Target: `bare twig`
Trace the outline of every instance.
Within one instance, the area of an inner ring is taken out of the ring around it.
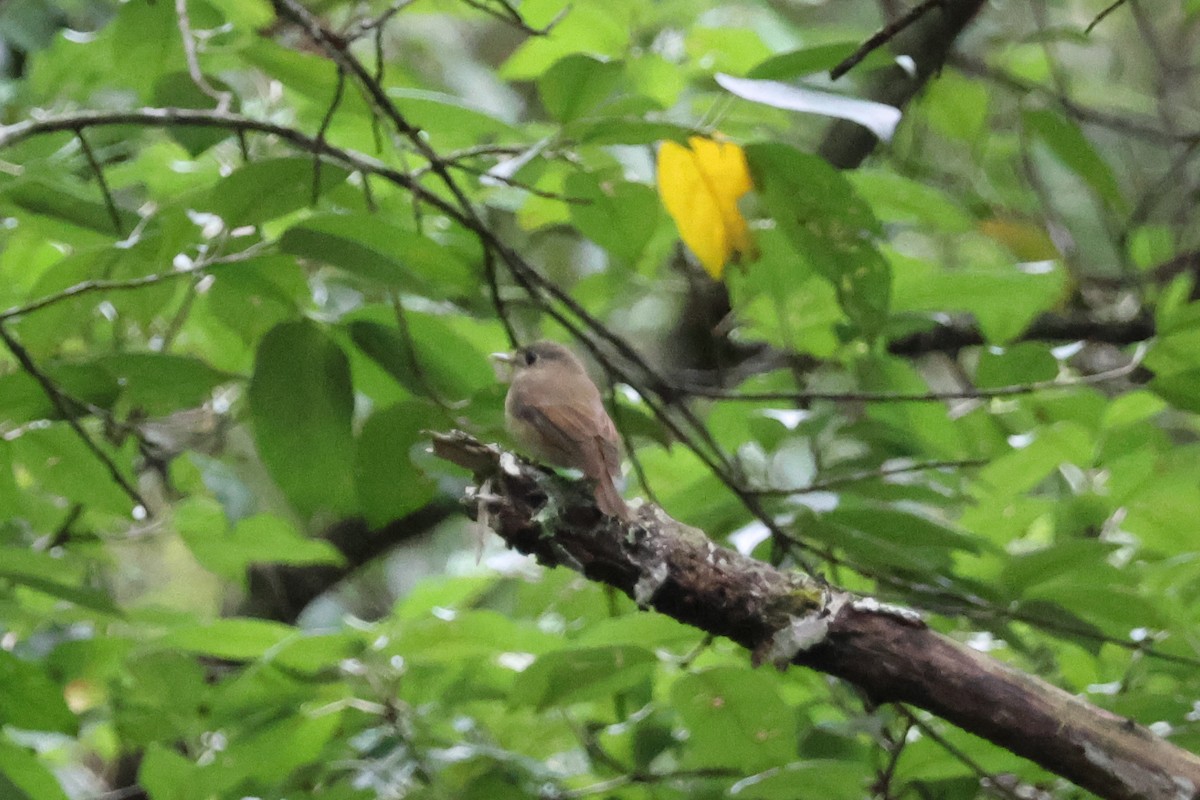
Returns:
[[[105,205],[114,229],[118,236],[124,238],[126,234],[114,198],[108,185],[102,168],[87,140],[83,133],[82,128],[77,128],[75,133],[90,167],[95,175],[102,193]]]
[[[912,720],[906,720],[903,729],[898,736],[893,734],[884,727],[882,731],[883,743],[888,753],[888,760],[883,769],[878,771],[878,776],[872,788],[873,795],[885,800],[893,796],[891,792],[891,784],[901,756],[908,742],[908,734],[913,726]]]
[[[1007,783],[999,780],[964,751],[952,743],[927,723],[920,719],[908,708],[898,703],[897,707],[902,717],[906,718],[911,726],[915,727],[924,735],[942,747],[945,751],[972,771],[985,786],[1012,800],[1022,800],[1024,794],[1019,794]]]
[[[346,28],[342,34],[342,38],[349,43],[354,41],[366,34],[372,32],[378,35],[394,15],[414,4],[417,0],[394,0],[385,11],[375,17],[358,20]]]
[[[326,134],[336,112],[343,98],[345,83],[345,72],[338,66],[334,95],[325,113],[319,126],[315,141],[320,149],[313,154],[313,178],[310,205],[316,207],[320,192],[320,180],[322,161],[320,156],[326,144]]]
[[[1056,389],[1065,389],[1102,383],[1128,376],[1138,369],[1146,348],[1141,348],[1126,365],[1102,372],[1071,379],[1056,379],[988,388],[972,388],[952,391],[908,392],[801,392],[789,391],[767,392],[739,392],[700,386],[682,386],[676,387],[681,394],[718,400],[744,402],[785,401],[804,403],[815,401],[893,403],[926,402],[938,402],[950,400],[980,400],[1025,395]]]
[[[419,184],[408,174],[367,155],[329,145],[320,146],[315,139],[293,128],[228,112],[209,110],[173,108],[144,108],[136,111],[106,112],[91,111],[19,122],[8,126],[0,126],[0,149],[37,135],[81,128],[120,125],[138,125],[150,127],[192,126],[229,129],[238,132],[252,131],[274,135],[305,152],[321,152],[354,170],[377,175],[420,196],[420,200],[473,230],[480,224],[468,218],[454,205]]]
[[[422,363],[421,357],[409,327],[406,311],[397,293],[392,290],[389,294],[389,299],[408,358],[412,366],[414,376],[432,402],[448,415],[450,419],[454,419],[451,406],[432,383]]]
[[[830,80],[837,80],[857,65],[872,52],[888,42],[906,28],[913,24],[933,8],[941,6],[945,0],[924,0],[899,18],[890,22],[866,40],[850,55],[830,70]]]
[[[1028,81],[1004,71],[996,69],[975,58],[960,54],[951,56],[951,63],[968,74],[980,77],[993,82],[1008,90],[1022,94],[1032,94],[1054,102],[1070,117],[1078,121],[1103,127],[1131,136],[1157,141],[1186,143],[1200,141],[1200,130],[1174,133],[1155,126],[1142,118],[1126,116],[1082,105],[1049,87]]]
[[[261,254],[265,247],[251,248],[236,253],[206,261],[202,260],[185,269],[153,274],[136,278],[120,280],[99,279],[82,281],[58,292],[43,297],[20,306],[12,307],[0,313],[0,322],[27,315],[53,305],[88,293],[118,291],[136,289],[198,274],[219,266],[243,261]]]
[[[805,487],[755,489],[750,491],[761,496],[787,496],[827,491],[843,486],[873,479],[924,471],[968,468],[986,466],[988,459],[974,459],[944,460],[923,462],[895,467],[882,467],[870,470],[865,470],[812,483]]]
[[[625,453],[629,459],[642,491],[655,505],[661,505],[655,493],[648,480],[640,459],[625,427],[623,416],[623,411],[618,401],[614,377],[610,371],[607,375],[609,405],[612,410],[615,426],[621,438]]]
[[[41,387],[53,406],[86,446],[106,468],[112,478],[135,505],[134,513],[150,513],[150,507],[130,481],[125,477],[115,462],[82,426],[76,416],[76,411],[70,406],[75,404],[71,398],[57,386],[51,378],[36,365],[28,351],[12,336],[3,323],[0,323],[0,338],[18,362],[23,370],[33,378]]]
[[[495,254],[491,249],[487,248],[484,253],[484,270],[489,289],[490,298],[497,315],[504,329],[510,345],[514,349],[520,346],[520,341],[509,318],[507,305],[502,296],[497,274]]]
[[[548,24],[540,28],[531,27],[516,8],[506,0],[463,0],[467,5],[532,36],[545,36],[553,30],[571,10],[571,5],[564,6]]]
[[[1108,16],[1128,1],[1126,0],[1116,0],[1100,12],[1085,28],[1085,34],[1090,34],[1095,27]]]
[[[215,101],[217,111],[225,111],[231,107],[233,96],[231,92],[218,90],[212,86],[204,74],[199,64],[194,36],[191,28],[190,17],[188,11],[187,0],[175,0],[176,15],[189,75],[194,84],[206,95]]]

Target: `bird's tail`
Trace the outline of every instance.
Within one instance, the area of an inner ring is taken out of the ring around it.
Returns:
[[[625,522],[631,521],[633,517],[632,512],[619,493],[611,476],[604,473],[597,482],[595,492],[595,497],[598,508],[606,515],[615,517]]]

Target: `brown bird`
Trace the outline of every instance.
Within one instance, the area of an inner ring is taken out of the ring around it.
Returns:
[[[505,404],[507,428],[514,438],[535,457],[557,466],[579,470],[596,483],[595,495],[597,505],[604,514],[629,522],[633,515],[616,488],[615,480],[620,474],[620,459],[616,429],[601,400],[600,393],[578,358],[567,348],[554,342],[540,341],[521,348],[510,354],[495,354],[493,358],[511,365],[511,381]]]

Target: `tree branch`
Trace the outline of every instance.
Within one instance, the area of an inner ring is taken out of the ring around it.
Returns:
[[[10,334],[4,324],[0,322],[0,339],[17,360],[23,370],[38,383],[54,407],[85,445],[105,467],[114,481],[134,504],[134,516],[150,514],[150,507],[132,483],[122,472],[115,462],[82,426],[72,406],[76,404],[37,366],[29,352]]]
[[[898,65],[881,71],[863,95],[868,99],[902,108],[942,67],[956,39],[985,4],[983,0],[944,0],[936,13],[926,14],[898,34],[892,41],[892,48],[896,53],[910,56],[915,70],[912,74]],[[873,150],[878,141],[874,134],[855,123],[840,120],[829,127],[819,149],[820,154],[834,166],[844,169],[855,168]]]
[[[552,566],[563,565],[623,591],[644,608],[653,609],[712,634],[725,636],[750,650],[756,661],[805,666],[854,682],[876,703],[903,702],[925,709],[1110,800],[1164,800],[1195,796],[1200,783],[1200,758],[1173,745],[1130,720],[1116,716],[1043,681],[968,648],[930,629],[912,612],[861,599],[799,573],[787,573],[714,544],[703,532],[675,521],[659,509],[642,505],[632,523],[624,524],[599,514],[587,485],[547,474],[499,449],[457,432],[434,437],[434,453],[473,472],[480,489],[469,494],[476,515],[514,548]]]
[[[866,40],[849,56],[829,71],[830,80],[836,80],[843,76],[875,50],[894,38],[905,29],[914,24],[932,8],[942,5],[945,0],[924,0],[902,16],[890,22]]]

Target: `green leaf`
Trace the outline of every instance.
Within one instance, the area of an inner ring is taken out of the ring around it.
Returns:
[[[78,729],[78,720],[66,705],[62,688],[49,678],[41,665],[22,660],[0,647],[0,722],[19,728],[40,731],[50,731],[74,735]]]
[[[729,790],[729,796],[751,800],[792,800],[796,798],[820,798],[824,800],[853,800],[867,796],[867,784],[873,776],[859,763],[827,759],[797,761],[750,776],[735,783]]]
[[[746,78],[769,80],[787,80],[805,76],[819,72],[827,72],[840,63],[857,49],[859,42],[847,41],[804,48],[774,55],[759,63],[747,73]],[[881,51],[876,51],[871,55],[878,55],[873,66],[891,62],[890,56]],[[859,68],[868,64],[864,61]]]
[[[629,264],[636,264],[656,230],[662,217],[660,203],[653,189],[643,184],[628,182],[620,179],[604,180],[595,175],[584,173],[575,173],[568,177],[565,187],[567,195],[584,202],[570,204],[571,220],[583,234]]]
[[[847,178],[858,194],[869,203],[874,214],[882,222],[910,225],[921,230],[937,230],[952,233],[966,233],[974,228],[973,218],[949,196],[936,188],[893,172],[876,169],[858,169],[848,174]]]
[[[798,259],[788,238],[778,228],[755,232],[760,252],[759,259],[748,269],[728,271],[726,279],[732,302],[749,335],[782,347],[822,357],[830,357],[839,346],[838,326],[844,322],[844,314],[839,308],[834,287],[815,272],[806,259]]]
[[[319,564],[341,565],[345,559],[334,546],[323,540],[304,537],[290,522],[278,516],[260,514],[240,520],[232,530],[228,526],[224,510],[216,501],[209,498],[193,497],[183,501],[175,507],[174,524],[181,537],[201,565],[218,575],[235,582],[244,583],[248,567],[255,563],[274,563],[300,565]]]
[[[148,747],[141,761],[138,772],[138,782],[154,800],[205,800],[213,796],[210,776],[212,771],[205,770],[193,761],[155,741]]]
[[[113,696],[113,723],[121,741],[130,746],[145,746],[164,741],[171,742],[198,735],[206,729],[205,712],[212,700],[211,690],[206,681],[205,670],[193,654],[176,651],[150,650],[139,648],[124,664],[119,676],[123,685],[132,688]]]
[[[102,407],[110,407],[117,399],[120,389],[111,372],[94,362],[77,364],[52,362],[41,364],[43,371],[59,388],[73,398]],[[0,375],[0,417],[17,424],[39,419],[61,419],[62,415],[36,379],[23,371]]]
[[[561,58],[577,53],[588,53],[598,56],[615,56],[628,49],[630,28],[621,3],[608,3],[600,5],[566,3],[560,0],[535,4],[539,7],[532,17],[526,15],[526,7],[521,7],[522,15],[530,25],[545,25],[558,19],[551,36],[530,37],[512,53],[498,71],[500,77],[509,80],[533,80]]]
[[[294,506],[307,516],[318,510],[344,511],[351,508],[353,452],[351,429],[353,398],[348,361],[344,353],[313,322],[285,322],[272,329],[263,339],[257,351],[254,372],[249,387],[249,402],[255,439],[264,464]]]
[[[742,667],[718,667],[680,677],[671,688],[670,699],[690,734],[684,752],[684,764],[697,768],[729,768],[744,772],[759,771],[794,760],[796,750],[797,716],[780,695],[778,677],[765,671],[755,671]]]
[[[77,502],[125,517],[129,514],[132,501],[115,482],[107,468],[84,443],[77,433],[64,423],[57,423],[49,427],[28,429],[10,443],[14,462],[30,485],[30,491],[51,496],[56,495],[71,502]],[[115,452],[101,444],[112,457],[119,470],[132,482],[132,451]]]
[[[119,65],[138,64],[138,69],[122,68],[109,73],[110,78],[116,85],[132,87],[144,101],[150,99],[151,91],[157,77],[168,72],[185,70],[186,64],[177,19],[173,10],[161,3],[136,2],[122,4],[112,29],[111,40],[113,63]]]
[[[435,665],[439,670],[455,664],[467,663],[495,657],[496,653],[507,652],[537,655],[550,652],[562,646],[562,637],[539,630],[531,621],[512,619],[495,611],[483,609],[462,609],[448,615],[442,607],[431,609],[403,609],[403,627],[396,643],[397,650],[416,663]],[[549,689],[539,686],[530,688],[536,692]],[[537,698],[527,695],[527,699],[534,703]]]
[[[917,108],[933,129],[943,137],[974,147],[985,133],[993,91],[986,83],[972,77],[965,76],[952,70],[943,70],[936,81],[930,81],[922,92]]]
[[[1012,556],[996,583],[1006,591],[1018,597],[1028,588],[1076,574],[1085,574],[1099,583],[1115,585],[1128,584],[1134,577],[1112,566],[1107,560],[1116,549],[1116,545],[1094,540],[1079,540],[1053,544],[1033,551]]]
[[[263,223],[309,206],[312,202],[315,177],[313,158],[286,157],[251,162],[243,165],[217,183],[208,195],[207,209],[221,217],[229,228]],[[318,196],[344,182],[349,174],[344,168],[328,163],[322,163],[319,170],[320,184]]]
[[[1022,118],[1026,127],[1047,146],[1059,161],[1070,170],[1112,208],[1123,214],[1126,210],[1126,205],[1116,178],[1111,169],[1075,124],[1057,112],[1047,109],[1025,111]]]
[[[378,527],[415,510],[433,498],[436,486],[414,465],[411,454],[415,448],[427,448],[427,439],[422,430],[438,427],[444,418],[429,404],[411,400],[374,413],[364,423],[356,451],[355,482],[359,499],[368,522],[373,527]]]
[[[1200,413],[1200,367],[1166,375],[1157,375],[1149,382],[1149,388],[1156,394],[1177,408],[1196,413]]]
[[[390,87],[387,95],[394,100],[398,108],[410,122],[423,130],[437,148],[469,147],[485,140],[509,140],[522,136],[521,132],[493,114],[454,95],[421,89]]]
[[[435,297],[446,297],[468,293],[477,286],[478,277],[470,264],[452,249],[417,233],[391,224],[375,215],[323,214],[310,217],[289,228],[280,239],[280,247],[285,252],[323,262],[389,287],[397,287]]]
[[[437,316],[406,311],[405,318],[409,333],[408,339],[397,328],[370,321],[358,320],[349,323],[349,332],[355,344],[369,357],[414,394],[451,401],[464,399],[495,382],[494,375],[484,356],[468,340],[454,332],[446,321]]]
[[[103,234],[117,239],[121,235],[114,226],[112,217],[98,190],[91,192],[59,183],[53,184],[41,178],[31,177],[10,183],[0,192],[0,196],[25,211]],[[121,223],[121,232],[127,235],[136,226],[139,216],[117,204],[117,215]]]
[[[121,388],[123,400],[130,406],[143,411],[150,416],[158,416],[182,409],[197,406],[210,399],[214,389],[239,377],[214,368],[197,358],[165,353],[142,352],[138,353],[120,353],[100,357],[95,362],[108,372]]]
[[[622,66],[620,62],[605,61],[582,54],[571,54],[559,60],[543,74],[538,83],[538,89],[544,107],[553,117],[561,122],[569,122],[587,114],[610,96],[617,87],[622,77]]]
[[[845,178],[822,159],[780,144],[754,144],[744,148],[755,183],[770,214],[798,252],[816,272],[829,280],[837,292],[839,302],[846,314],[868,338],[880,331],[887,317],[891,291],[891,271],[873,243],[881,228],[870,209]]]
[[[318,759],[326,745],[343,724],[343,715],[339,713],[326,713],[318,716],[294,715],[258,729],[249,737],[232,743],[227,753],[228,762],[222,766],[263,785],[281,785],[296,770]],[[279,746],[285,741],[288,746]]]
[[[1067,280],[1065,272],[1054,262],[1043,262],[999,269],[939,269],[925,260],[893,258],[895,275],[893,306],[896,311],[928,311],[932,312],[963,311],[972,313],[978,321],[982,332],[989,341],[1001,343],[1011,341],[1020,335],[1039,313],[1053,307],[1063,295]]]
[[[1047,426],[1042,426],[1020,443],[1020,447],[993,461],[978,473],[978,484],[994,496],[1012,497],[1030,490],[1062,464],[1071,463],[1084,467],[1090,466],[1094,455],[1094,443],[1086,430],[1072,423],[1057,423]]]
[[[255,343],[276,324],[300,316],[299,309],[308,302],[311,294],[306,276],[294,258],[281,255],[271,255],[251,259],[238,265],[235,270],[227,270],[217,273],[210,289],[203,297],[213,316],[239,335],[247,343]]]
[[[730,19],[726,24],[710,26],[704,25],[693,26],[686,30],[686,48],[688,56],[694,63],[703,64],[706,71],[723,72],[742,75],[769,56],[771,51],[756,28],[736,26]]]
[[[157,643],[161,646],[219,658],[235,660],[249,660],[261,658],[291,639],[303,636],[297,630],[281,623],[247,618],[225,618],[178,628],[163,636]]]
[[[959,458],[977,453],[978,445],[962,424],[955,424],[944,404],[924,402],[869,403],[868,416],[899,433],[904,448],[941,458]],[[909,394],[928,393],[929,386],[919,370],[909,360],[880,355],[860,360],[856,370],[861,390],[873,392],[897,392]]]
[[[1058,361],[1046,346],[1032,343],[1019,343],[1003,349],[989,348],[981,352],[975,375],[975,384],[984,389],[1026,384],[1054,379],[1058,373]]]
[[[511,703],[532,706],[539,710],[558,705],[566,705],[591,699],[604,698],[626,691],[648,679],[656,659],[652,653],[640,647],[626,645],[561,650],[540,656],[531,666],[518,675],[510,697]]]
[[[1107,430],[1117,429],[1136,424],[1160,414],[1168,405],[1149,391],[1135,390],[1134,391],[1112,398],[1105,410],[1102,425]]]
[[[1160,628],[1165,624],[1166,617],[1160,604],[1143,597],[1135,586],[1110,585],[1092,575],[1072,572],[1057,580],[1045,582],[1028,589],[1025,594],[1026,600],[1042,600],[1058,604],[1085,620],[1104,627],[1111,632],[1124,635],[1134,628],[1143,627]]]
[[[120,617],[122,613],[105,593],[98,591],[64,583],[60,581],[19,572],[11,569],[6,563],[0,570],[0,576],[16,584],[57,599],[66,601],[80,607],[104,614]]]
[[[981,551],[980,540],[948,523],[940,521],[928,516],[899,509],[847,503],[825,515],[828,520],[860,530],[870,532],[882,539],[892,541],[902,546],[941,548],[977,553]]]
[[[213,109],[218,102],[203,91],[185,70],[161,75],[153,86],[152,101],[154,106],[164,108]],[[205,127],[189,127],[172,125],[166,128],[168,134],[188,151],[193,158],[231,136],[228,129]],[[235,113],[240,111],[240,99],[230,86],[212,75],[205,75],[205,79],[212,88],[219,92],[228,92],[231,102],[228,110]]]
[[[350,630],[324,634],[311,634],[295,637],[281,644],[279,648],[271,653],[271,661],[291,671],[315,675],[334,669],[345,659],[360,655],[366,646],[360,632]]]
[[[607,119],[598,118],[577,121],[564,127],[563,136],[584,143],[594,145],[647,145],[666,140],[674,141],[681,144],[686,144],[689,137],[697,134],[693,128],[672,123],[624,118]]]
[[[58,781],[47,767],[30,751],[12,744],[5,740],[0,740],[0,796],[8,800],[69,800]]]

